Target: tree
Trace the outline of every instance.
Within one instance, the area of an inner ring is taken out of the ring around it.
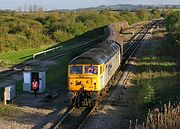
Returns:
[[[150,19],[149,18],[149,15],[147,11],[143,9],[136,11],[136,15],[137,15],[139,19],[146,20]]]

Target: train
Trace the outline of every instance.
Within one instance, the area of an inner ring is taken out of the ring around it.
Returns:
[[[78,106],[82,106],[82,102],[83,102],[87,105],[92,105],[105,88],[108,83],[121,64],[123,51],[122,50],[123,45],[117,41],[114,40],[114,38],[114,33],[113,36],[110,33],[109,37],[113,37],[112,38],[108,38],[105,42],[101,43],[96,47],[89,50],[76,57],[72,60],[69,62],[68,67],[68,96],[71,101],[72,105],[74,103],[78,105]],[[111,33],[111,27],[109,27],[110,32]]]
[[[73,59],[68,65],[68,91],[69,91],[68,95],[72,102],[77,102],[81,107],[81,103],[83,99],[87,100],[85,102],[89,104],[90,103],[92,104],[93,101],[97,99],[97,97],[99,94],[105,87],[116,71],[119,67],[121,63],[121,55],[122,55],[120,47],[117,43],[112,41],[107,44],[103,45],[102,44],[97,48],[93,48],[82,54]]]

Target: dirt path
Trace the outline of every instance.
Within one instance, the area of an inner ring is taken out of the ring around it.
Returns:
[[[10,110],[14,110],[10,113],[9,111],[9,115],[1,116],[0,121],[0,129],[29,129],[33,128],[34,129],[38,129],[42,128],[46,129],[50,128],[55,121],[60,118],[63,113],[67,110],[68,103],[67,102],[66,104],[67,100],[65,93],[63,93],[60,95],[55,99],[46,99],[45,100],[44,95],[37,94],[39,95],[36,97],[34,97],[34,95],[30,93],[24,93],[16,99],[15,100],[16,105],[10,106],[7,108],[5,109]]]

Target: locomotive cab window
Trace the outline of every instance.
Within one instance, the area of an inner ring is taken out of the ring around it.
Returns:
[[[82,66],[70,66],[70,74],[82,74]]]
[[[98,66],[85,66],[85,73],[90,74],[98,74]]]

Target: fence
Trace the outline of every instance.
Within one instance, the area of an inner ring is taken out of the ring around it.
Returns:
[[[55,50],[59,49],[63,50],[63,46],[59,46],[57,47],[56,47],[43,51],[33,54],[33,59],[35,59],[37,55],[41,55],[42,54],[46,55],[48,52],[53,51],[53,54]]]

